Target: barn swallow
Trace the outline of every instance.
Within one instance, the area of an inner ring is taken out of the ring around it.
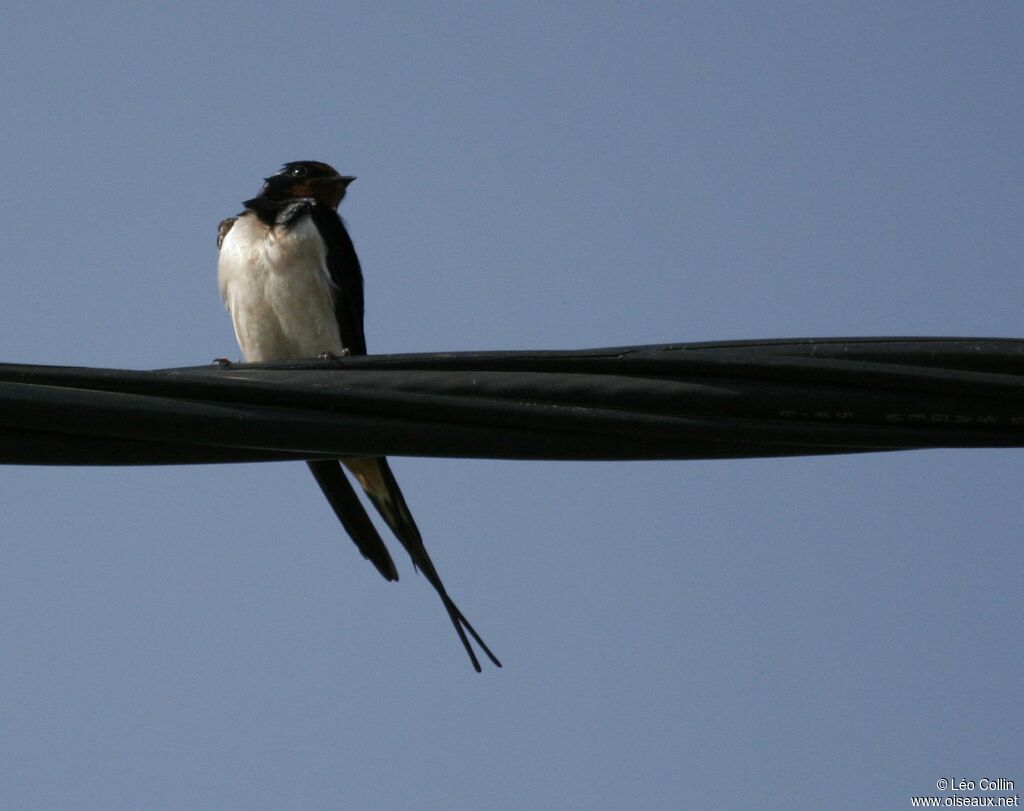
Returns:
[[[244,212],[221,222],[218,231],[218,278],[221,295],[232,318],[236,339],[248,362],[365,354],[363,274],[352,242],[337,209],[354,177],[344,176],[327,164],[314,161],[289,162],[266,180],[256,197],[244,202]],[[346,467],[439,596],[477,673],[482,670],[467,633],[496,667],[501,664],[449,596],[427,552],[415,522],[385,457],[349,458],[311,462],[307,464],[339,520],[365,558],[369,559],[387,581],[399,580],[393,560],[341,467]]]

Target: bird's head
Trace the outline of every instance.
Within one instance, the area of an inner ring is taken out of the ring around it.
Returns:
[[[349,176],[342,176],[332,167],[325,163],[314,161],[299,161],[287,163],[272,176],[265,178],[265,182],[259,193],[259,197],[275,199],[312,198],[319,204],[336,208],[344,197],[348,185],[357,178]]]

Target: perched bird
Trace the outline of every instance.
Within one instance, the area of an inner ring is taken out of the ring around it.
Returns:
[[[353,244],[337,209],[354,177],[344,176],[327,164],[314,161],[289,162],[265,181],[257,196],[244,202],[245,212],[221,222],[218,231],[218,278],[221,295],[232,318],[236,338],[247,362],[365,354],[363,276]],[[472,637],[495,666],[502,666],[449,596],[427,552],[418,529],[385,457],[372,457],[308,462],[310,469],[338,518],[364,557],[371,561],[387,581],[399,579],[394,562],[342,469],[341,463],[352,473],[372,503],[440,597],[476,671],[482,668],[466,634]]]

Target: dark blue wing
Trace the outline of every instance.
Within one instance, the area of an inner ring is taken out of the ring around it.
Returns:
[[[343,345],[352,355],[366,355],[366,346],[364,328],[364,305],[363,282],[360,264],[350,237],[339,215],[334,210],[314,204],[311,208],[311,216],[327,247],[327,266],[333,285],[335,312]]]

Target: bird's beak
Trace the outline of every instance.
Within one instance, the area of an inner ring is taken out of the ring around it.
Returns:
[[[336,208],[345,196],[347,187],[356,177],[337,174],[332,177],[312,182],[313,191],[310,193],[321,203]]]

